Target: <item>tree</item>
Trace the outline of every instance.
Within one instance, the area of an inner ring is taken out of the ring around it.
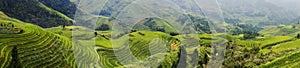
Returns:
[[[130,31],[130,33],[135,32],[136,32],[138,31],[134,29]]]
[[[96,32],[94,32],[95,37],[99,34]]]
[[[21,29],[19,33],[23,33],[25,31]]]
[[[144,36],[146,35],[140,32],[137,33],[140,35]]]
[[[256,32],[252,31],[245,31],[243,32],[244,34],[243,38],[246,39],[251,39],[255,38],[257,38],[255,37],[260,35]]]
[[[293,26],[291,27],[295,29],[297,27],[295,25],[291,25]]]
[[[252,54],[258,54],[260,50],[261,49],[257,46],[255,46],[250,50]]]
[[[101,31],[109,30],[110,29],[109,25],[105,24],[103,24],[99,27],[95,29],[98,30],[103,30]]]
[[[12,50],[12,59],[11,63],[13,66],[11,67],[16,68],[20,68],[21,66],[20,67],[21,64],[19,62],[18,55],[19,57],[18,53],[17,46],[14,46]]]
[[[173,36],[179,35],[179,33],[175,32],[170,32],[170,35]]]
[[[298,39],[300,39],[300,33],[298,33],[296,37]]]
[[[65,25],[63,25],[63,31],[65,29]]]
[[[111,15],[111,11],[107,10],[101,10],[100,13],[100,15],[106,16],[110,16]]]
[[[165,32],[165,28],[163,27],[153,27],[153,30],[156,31]]]

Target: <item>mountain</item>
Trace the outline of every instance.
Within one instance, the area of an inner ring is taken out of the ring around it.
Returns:
[[[42,3],[48,7],[53,9],[57,11],[62,13],[71,18],[74,18],[75,13],[77,9],[76,4],[68,0],[37,0]]]
[[[293,14],[293,12],[287,10],[287,8],[271,3],[265,0],[227,0],[220,0],[220,6],[222,9],[224,13],[225,18],[239,19],[240,20],[247,23],[259,25],[272,25],[285,24],[289,24],[292,22],[289,22],[297,17],[297,15]]]
[[[11,17],[16,18],[25,22],[29,22],[40,26],[45,28],[50,27],[64,25],[70,25],[74,22],[73,21],[71,18],[60,12],[48,7],[42,3],[36,0],[1,0],[0,3],[0,11],[2,11],[7,14],[7,15]]]
[[[296,14],[295,15],[296,11],[292,10],[289,9],[292,9],[287,7],[289,6],[283,6],[280,4],[275,4],[280,2],[278,2],[274,3],[267,0],[250,0],[252,1],[246,0],[218,0],[219,5],[224,15],[225,22],[228,23],[232,23],[232,20],[239,23],[243,23],[252,24],[260,26],[269,25],[289,24],[291,24],[297,18],[300,16]],[[106,16],[109,17],[115,17],[119,15],[121,9],[122,10],[129,9],[124,6],[126,6],[131,5],[133,0],[109,0],[105,5],[105,7],[101,10],[100,15]],[[207,16],[201,11],[203,10],[207,10],[202,8],[202,9],[198,7],[197,3],[193,2],[194,1],[177,0],[173,0],[171,1],[167,1],[173,3],[179,6],[181,10],[185,10],[185,12],[179,12],[183,14],[187,13],[191,13],[194,15],[196,14],[200,16]],[[165,10],[169,10],[170,11],[175,10],[171,8],[165,8]]]
[[[274,4],[284,8],[289,11],[293,12],[293,14],[297,14],[299,16],[300,15],[299,10],[300,12],[300,6],[299,8],[300,4],[299,6],[300,1],[298,0],[266,0],[266,1]]]

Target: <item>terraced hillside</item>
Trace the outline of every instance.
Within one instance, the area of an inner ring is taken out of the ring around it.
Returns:
[[[274,46],[278,44],[287,42],[295,40],[293,39],[295,38],[288,36],[272,36],[274,37],[261,38],[263,39],[255,40],[236,40],[238,41],[234,44],[239,45],[241,45],[247,47],[259,46],[260,47],[263,49]]]
[[[271,26],[267,27],[263,30],[258,33],[265,35],[263,36],[283,36],[281,35],[286,36],[296,36],[299,32],[300,34],[299,30],[300,32],[300,23],[298,22],[296,23],[294,23],[290,25],[285,25]]]
[[[258,67],[263,68],[298,68],[299,66],[299,53],[300,55],[299,49],[300,51],[299,42],[300,40],[298,39],[293,40],[288,42],[281,43],[273,46],[268,49],[263,49],[262,52],[269,54],[274,53],[276,53],[271,56],[276,56],[276,54],[278,58],[260,66]]]
[[[35,25],[24,23],[15,19],[10,18],[1,12],[0,13],[0,39],[0,66],[1,68],[5,68],[10,67],[8,68],[32,67],[34,68],[39,67],[37,68],[44,67],[63,67],[67,68],[76,67],[75,62],[75,61],[72,50],[72,43],[69,39],[50,32],[45,31],[39,27]]]
[[[190,52],[197,53],[192,51],[195,48],[200,48],[197,51],[199,50],[199,57],[203,57],[207,56],[209,51],[205,48],[196,46],[191,48],[186,45],[186,48],[179,48],[184,45],[179,42],[184,40],[179,38],[188,38],[183,35],[181,36],[183,37],[176,36],[172,36],[166,33],[155,31],[157,32],[151,31],[135,31],[137,32],[132,32],[121,37],[116,39],[109,38],[105,33],[108,33],[103,31],[103,35],[97,37],[96,41],[95,41],[98,48],[97,49],[101,62],[104,67],[133,67],[131,66],[138,67],[159,67],[166,68],[177,67],[177,63],[179,60],[179,56],[185,57],[182,55],[178,54],[182,51],[179,50],[186,50]],[[196,65],[201,65],[198,67],[202,67],[202,63],[206,61],[202,59],[204,58],[201,58],[197,60],[193,60],[193,62],[196,61],[202,62],[198,64]],[[190,58],[195,58],[193,57],[187,56],[191,62],[187,62],[187,65],[192,65]],[[136,60],[132,60],[128,60],[133,58],[129,55],[131,54],[136,58]],[[164,58],[153,60],[151,59],[157,58],[162,56],[166,56]],[[125,37],[128,37],[128,44],[121,41],[126,41]],[[125,64],[119,61],[128,61],[128,64]],[[125,51],[130,48],[130,54],[129,54]],[[114,40],[114,43],[109,42],[107,41]],[[118,56],[123,56],[121,57],[116,57]],[[199,42],[198,40],[195,42]],[[192,53],[188,53],[189,55]]]
[[[37,0],[40,2],[51,8],[53,8],[53,9],[58,11],[62,13],[71,18],[73,18],[75,14],[75,12],[77,9],[76,5],[72,2],[69,1],[71,0]]]
[[[176,32],[175,28],[169,23],[168,22],[158,18],[148,18],[141,20],[138,22],[137,23],[133,28],[133,29],[140,30],[146,30],[159,31],[168,33],[172,32]]]
[[[299,51],[294,53],[293,54],[282,57],[277,59],[273,61],[260,66],[260,68],[298,68],[300,65],[300,57],[299,59],[300,55],[300,52]]]
[[[71,25],[73,22],[73,20],[69,17],[62,13],[52,9],[37,0],[1,0],[0,3],[0,11],[6,12],[5,13],[9,16],[15,18],[16,18],[22,21],[27,22],[38,25],[42,27],[48,28],[46,27],[52,27],[62,25]]]

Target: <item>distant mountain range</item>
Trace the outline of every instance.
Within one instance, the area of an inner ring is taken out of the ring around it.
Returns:
[[[226,23],[232,23],[232,21],[226,21],[229,20],[237,20],[241,23],[248,23],[258,25],[270,25],[285,24],[289,24],[294,22],[298,20],[298,17],[300,17],[300,13],[295,12],[300,8],[291,5],[297,5],[297,1],[292,0],[284,1],[276,0],[272,1],[268,0],[250,0],[252,1],[246,0],[218,0],[222,9],[225,19]],[[75,0],[70,0],[72,1],[66,0],[0,0],[0,10],[7,14],[8,16],[16,18],[21,20],[25,22],[30,22],[45,28],[49,27],[53,27],[63,25],[72,25],[74,16],[77,9],[76,4],[81,1]],[[95,11],[94,14],[95,15],[100,15],[113,18],[119,15],[120,11],[124,9],[127,5],[136,0],[109,0],[105,5],[103,9],[99,11]],[[181,12],[184,14],[187,12],[198,12],[202,10],[192,1],[176,0],[171,0],[176,4],[182,9],[186,10],[186,12]],[[173,11],[173,9],[165,9],[168,10]],[[205,14],[200,14],[201,17]],[[100,12],[99,14],[96,12]],[[77,10],[80,11],[82,10]]]

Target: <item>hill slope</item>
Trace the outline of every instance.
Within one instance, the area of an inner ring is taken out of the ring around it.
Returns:
[[[300,60],[299,56],[300,58],[300,52],[298,52],[300,51],[296,52],[290,55],[279,58],[273,61],[260,66],[260,68],[298,68],[300,63],[299,60]]]
[[[294,23],[291,25],[285,25],[271,26],[267,27],[263,30],[259,32],[261,34],[265,36],[296,36],[299,32],[300,34],[299,29],[300,31],[300,24],[298,23]]]
[[[39,2],[40,2],[51,8],[60,12],[71,18],[73,18],[75,14],[77,8],[75,4],[72,2],[69,1],[71,0],[39,0]]]
[[[34,24],[38,25],[42,27],[50,27],[62,25],[71,25],[73,21],[72,19],[65,15],[57,11],[50,8],[36,0],[1,0],[0,3],[0,11],[6,12],[5,13],[9,16],[15,18],[16,18],[25,22],[30,22]]]
[[[72,67],[76,67],[75,65],[75,61],[72,50],[71,52],[72,47],[72,43],[68,38],[60,36],[56,34],[42,30],[41,28],[35,25],[24,23],[15,19],[10,18],[1,12],[0,13],[0,25],[1,23],[0,30],[0,50],[1,48],[0,57],[0,64],[1,68],[5,68],[7,67],[12,68],[12,67],[16,68],[25,67],[65,67],[69,68]]]
[[[176,32],[175,28],[166,21],[163,20],[158,18],[148,18],[144,19],[138,22],[137,23],[133,28],[133,29],[140,30],[144,30],[159,31],[168,33],[172,32]]]

